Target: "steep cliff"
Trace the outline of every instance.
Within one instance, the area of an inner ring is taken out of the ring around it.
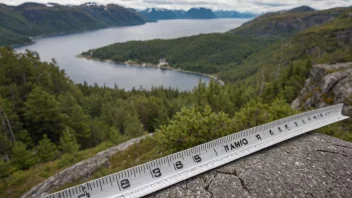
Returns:
[[[352,197],[352,173],[351,169],[352,163],[352,143],[346,142],[326,135],[310,133],[269,148],[233,162],[224,166],[187,180],[147,197],[150,198],[161,198],[165,197],[174,198],[180,197],[187,198],[219,198],[242,197],[254,198],[258,197],[319,197],[323,198],[340,197]]]
[[[306,80],[304,88],[301,91],[298,97],[292,102],[291,106],[294,108],[319,108],[333,104],[344,103],[344,113],[348,115],[352,115],[352,63],[342,63],[340,64],[332,64],[334,65],[322,64],[316,65],[311,69],[309,78]]]

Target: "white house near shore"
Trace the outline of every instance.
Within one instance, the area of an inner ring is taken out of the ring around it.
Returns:
[[[169,66],[168,61],[167,63],[166,58],[161,58],[163,59],[159,59],[159,64],[157,65],[159,68],[165,66]]]

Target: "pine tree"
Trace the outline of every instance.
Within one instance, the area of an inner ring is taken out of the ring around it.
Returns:
[[[8,154],[10,150],[12,145],[11,142],[8,137],[4,135],[1,129],[0,130],[0,154],[6,156],[8,155],[6,154]]]
[[[35,165],[35,159],[31,151],[27,150],[26,146],[24,143],[20,142],[16,142],[16,143],[12,149],[11,162],[11,163],[15,168],[23,170],[26,169],[30,168],[34,163]]]
[[[6,160],[0,159],[0,178],[6,177],[7,176],[11,173],[10,170],[10,163],[5,161]]]
[[[139,120],[137,115],[129,113],[126,117],[126,119],[123,124],[125,133],[124,134],[131,137],[137,137],[143,135],[143,126],[141,122]]]
[[[44,135],[42,140],[40,141],[38,146],[36,148],[37,153],[36,157],[38,158],[40,162],[46,162],[52,160],[54,160],[58,155],[58,151],[56,145],[50,141],[46,135]]]
[[[59,148],[65,153],[72,153],[72,154],[76,153],[79,149],[80,147],[78,143],[77,142],[76,138],[74,134],[70,128],[66,127],[63,133],[63,134],[60,139],[60,144]]]
[[[47,134],[50,138],[54,139],[58,139],[59,134],[62,129],[62,114],[60,113],[59,102],[55,99],[56,98],[43,90],[41,88],[37,87],[30,93],[26,102],[25,101],[24,116],[26,121],[28,125],[28,130],[32,135],[34,140],[40,140],[44,134]]]
[[[89,121],[89,116],[85,114],[82,108],[78,105],[74,105],[72,109],[72,112],[69,118],[68,122],[68,126],[75,132],[75,136],[76,136],[78,140],[77,140],[82,146],[87,147],[87,143],[90,136],[90,130],[89,125],[90,119]]]
[[[123,137],[119,131],[114,127],[110,127],[108,135],[109,141],[114,143],[117,144],[123,141],[124,138]]]

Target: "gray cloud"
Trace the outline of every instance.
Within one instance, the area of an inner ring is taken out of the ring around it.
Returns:
[[[46,3],[50,2],[62,4],[67,4],[76,5],[84,3],[89,1],[93,1],[102,4],[115,3],[126,7],[130,7],[140,9],[151,7],[173,9],[188,9],[192,7],[205,7],[213,9],[235,10],[242,11],[247,11],[259,13],[289,9],[299,6],[303,5],[307,5],[312,7],[316,9],[326,9],[334,7],[344,7],[352,5],[352,0],[282,0],[280,3],[276,0],[0,0],[0,3],[3,3],[13,5],[17,5],[28,1],[32,1],[40,3]]]

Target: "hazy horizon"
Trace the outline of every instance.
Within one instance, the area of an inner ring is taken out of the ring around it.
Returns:
[[[97,0],[93,1],[85,0],[35,0],[31,1],[25,0],[0,0],[0,2],[9,5],[19,5],[27,2],[44,3],[57,3],[63,5],[80,5],[89,2],[93,2],[105,5],[111,3],[117,4],[125,7],[138,9],[155,8],[160,8],[180,10],[188,10],[194,7],[201,7],[208,8],[214,10],[235,10],[241,12],[246,12],[259,13],[286,10],[301,6],[309,6],[313,8],[318,10],[327,9],[335,7],[347,7],[352,5],[352,0],[287,0],[282,3],[274,0],[204,0],[132,0]]]

